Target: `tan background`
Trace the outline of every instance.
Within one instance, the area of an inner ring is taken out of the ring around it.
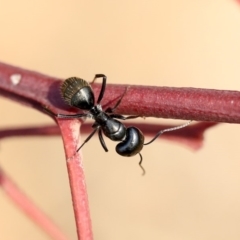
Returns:
[[[34,70],[53,76],[64,78],[75,75],[91,81],[95,73],[105,73],[110,83],[140,84],[164,86],[184,86],[208,88],[240,90],[240,4],[236,1],[212,0],[128,1],[46,1],[34,0],[10,1],[2,0],[0,4],[0,61]],[[239,142],[240,130],[238,125],[222,124],[208,131],[205,136],[204,147],[195,153],[176,144],[159,140],[142,150],[147,175],[143,178],[137,164],[138,158],[123,158],[114,152],[115,144],[107,140],[110,152],[106,155],[96,137],[84,147],[85,167],[95,239],[103,240],[144,239],[185,240],[240,239],[240,161]],[[70,239],[76,239],[74,223],[62,144],[60,137],[23,137],[4,140],[0,144],[0,163],[3,168],[45,212],[53,218]],[[22,239],[50,239],[20,212],[0,190],[0,238],[9,240]],[[0,97],[1,120],[0,127],[39,125],[45,123],[53,123],[50,117]],[[153,121],[169,123],[171,120],[156,119]]]

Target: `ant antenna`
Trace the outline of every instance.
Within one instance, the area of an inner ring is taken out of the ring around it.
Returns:
[[[189,121],[186,123],[182,125],[166,129],[159,131],[152,140],[147,143],[146,143],[142,145],[147,145],[151,143],[155,140],[161,135],[166,132],[174,131],[180,129],[181,129],[189,125],[192,121],[191,119],[190,121]]]
[[[138,153],[140,157],[139,165],[142,170],[142,176],[145,175],[146,172],[143,166],[142,165],[142,161],[143,159],[141,153],[140,152]]]

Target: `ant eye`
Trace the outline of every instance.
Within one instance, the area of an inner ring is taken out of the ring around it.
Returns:
[[[90,85],[84,80],[76,77],[73,77],[66,79],[63,83],[61,87],[61,94],[66,103],[67,103],[72,106],[76,107],[83,110],[90,110],[94,105],[95,99]]]

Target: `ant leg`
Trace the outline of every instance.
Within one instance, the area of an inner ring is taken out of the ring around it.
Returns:
[[[146,143],[142,145],[147,145],[151,143],[155,140],[161,135],[165,132],[175,131],[176,130],[181,129],[189,125],[192,121],[191,119],[190,121],[189,121],[186,123],[182,125],[166,129],[164,129],[158,132],[152,140],[147,143]]]
[[[65,114],[57,114],[53,112],[48,108],[45,106],[43,107],[46,112],[51,116],[53,116],[57,118],[67,118],[65,119],[70,118],[77,118],[86,117],[89,115],[87,114],[75,114],[71,115]]]
[[[84,145],[84,144],[88,142],[96,132],[99,128],[98,126],[97,128],[95,128],[91,134],[86,138],[88,139],[85,139],[85,140],[82,144],[77,150],[77,153]]]
[[[110,108],[107,108],[105,112],[112,113],[114,112],[117,107],[118,107],[121,102],[129,87],[128,85],[125,89],[125,90],[121,97],[117,102],[113,108],[109,107]]]
[[[97,102],[97,104],[101,104],[100,103],[103,97],[105,90],[106,86],[106,82],[107,78],[104,74],[96,74],[93,80],[90,84],[93,84],[96,80],[98,78],[102,78],[102,85],[101,89]]]
[[[140,116],[131,115],[126,117],[122,115],[118,114],[110,114],[111,117],[123,120],[132,119],[136,119],[134,118],[142,117]]]
[[[73,115],[59,114],[54,115],[58,118],[66,118],[64,119],[78,118],[86,117],[89,115],[87,114],[75,114]]]
[[[140,158],[139,165],[142,170],[142,175],[145,175],[146,172],[142,165],[143,158],[142,157],[141,153],[139,153]]]
[[[108,150],[103,137],[101,129],[98,131],[98,133],[99,139],[102,146],[106,153],[107,151],[108,153]]]

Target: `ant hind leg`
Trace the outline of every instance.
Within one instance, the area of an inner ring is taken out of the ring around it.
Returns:
[[[69,114],[57,114],[55,113],[46,106],[43,106],[45,112],[49,114],[51,116],[58,118],[66,118],[64,119],[79,118],[86,117],[89,115],[87,114],[71,114],[73,115]]]
[[[99,94],[98,101],[97,99],[97,104],[101,104],[100,103],[104,95],[105,90],[106,86],[106,82],[107,78],[104,74],[96,74],[93,80],[90,84],[93,84],[96,80],[98,78],[102,78],[102,85],[101,90]]]
[[[111,114],[109,115],[113,118],[122,119],[120,120],[134,119],[142,116],[135,115],[131,115],[126,117],[120,114]]]
[[[125,89],[125,90],[121,97],[117,102],[113,108],[109,107],[110,108],[107,108],[105,112],[109,113],[113,113],[115,110],[120,104],[123,98],[128,90],[129,86],[128,85]]]

